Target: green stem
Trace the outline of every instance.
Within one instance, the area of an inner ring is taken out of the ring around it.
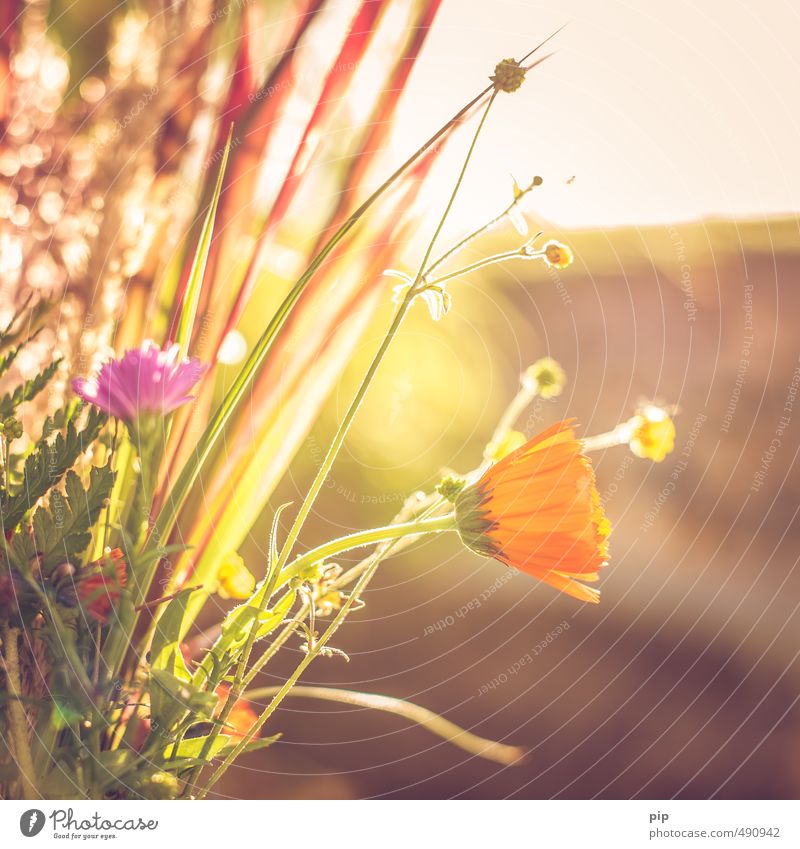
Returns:
[[[394,714],[426,728],[432,733],[470,754],[505,765],[520,763],[526,754],[523,748],[501,743],[473,734],[432,711],[419,705],[401,699],[385,696],[334,688],[298,685],[288,695],[295,697],[319,699]],[[243,697],[250,701],[276,696],[281,688],[275,686],[255,689],[245,693]]]
[[[427,268],[427,275],[431,273],[482,235],[488,232],[502,222],[515,208],[528,193],[537,185],[533,181],[529,186],[521,190],[508,206],[508,207],[489,221],[477,228],[450,248]]]
[[[488,452],[489,447],[496,447],[508,434],[512,429],[520,416],[529,405],[539,394],[539,386],[537,381],[523,381],[523,385],[504,411],[495,428],[481,464],[474,473],[481,473],[486,470],[493,461]]]
[[[412,536],[389,538],[373,552],[330,584],[330,589],[336,590],[347,586],[359,577],[375,563],[380,563],[391,554],[395,554],[412,541]],[[296,630],[298,624],[303,621],[308,611],[308,605],[304,604],[286,625],[283,630],[270,644],[247,673],[243,682],[245,687],[249,686],[257,676]],[[434,510],[442,504],[437,501],[417,517],[416,521],[429,518]],[[398,517],[395,517],[395,525],[401,524]],[[452,519],[452,513],[448,518]]]
[[[358,412],[368,389],[417,294],[433,250],[456,199],[479,138],[497,94],[495,90],[489,99],[474,134],[449,199],[422,259],[415,279],[402,302],[351,403],[335,434],[287,537],[276,567],[282,573],[293,547]],[[453,515],[449,515],[408,523],[390,525],[384,528],[352,535],[346,539],[347,548],[340,547],[345,540],[338,540],[321,547],[298,559],[286,572],[292,577],[303,569],[345,550],[381,541],[396,539],[415,533],[454,529]],[[312,660],[316,657],[343,620],[360,591],[369,582],[381,559],[377,558],[361,576],[354,592],[345,602],[327,630],[306,656],[245,739],[236,747],[212,776],[209,783],[200,794],[200,798],[204,797],[245,747],[246,743],[264,723]]]
[[[7,710],[11,738],[13,742],[14,754],[25,799],[36,799],[40,798],[34,782],[34,770],[28,736],[28,721],[21,697],[20,670],[18,648],[19,629],[4,626],[2,634],[4,651],[4,666],[6,682],[9,698]]]
[[[267,602],[267,593],[271,595],[288,584],[294,579],[310,579],[315,565],[329,558],[350,550],[379,542],[392,541],[405,537],[455,529],[453,513],[447,515],[400,524],[393,524],[380,528],[357,532],[324,544],[299,557],[291,564],[283,569],[275,581],[264,581],[244,604],[249,607],[264,609]],[[228,649],[224,633],[212,647],[209,654],[195,673],[195,686],[199,686],[209,678],[210,668],[207,662],[210,656],[216,654],[221,657]],[[245,684],[249,683],[249,676],[244,676]]]
[[[492,265],[514,259],[529,260],[541,258],[545,254],[542,252],[527,252],[525,248],[499,253],[479,260],[467,266],[441,276],[429,282],[428,287],[438,286],[452,279],[463,276],[470,273]]]
[[[284,630],[272,641],[268,647],[259,657],[244,677],[242,686],[247,687],[264,668],[296,630],[298,625],[305,619],[309,611],[309,607],[308,602],[305,602],[284,628]]]
[[[344,621],[352,605],[371,579],[380,561],[376,560],[372,565],[360,578],[353,592],[346,600],[325,632],[310,649],[283,685],[267,707],[233,750],[228,754],[223,762],[212,775],[208,783],[198,794],[199,799],[205,798],[212,788],[221,778],[235,759],[239,756],[269,718],[292,688],[310,663],[319,655],[322,649]]]
[[[587,437],[582,440],[584,452],[588,452],[602,450],[620,445],[629,443],[632,435],[633,429],[629,422],[623,422],[611,431],[591,437]]]

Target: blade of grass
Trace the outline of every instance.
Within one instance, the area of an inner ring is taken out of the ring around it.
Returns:
[[[161,540],[166,540],[174,527],[177,516],[191,488],[197,479],[231,415],[241,402],[269,352],[275,339],[304,289],[328,256],[358,223],[372,206],[417,159],[438,142],[441,137],[494,88],[490,85],[473,98],[436,132],[351,214],[314,258],[279,306],[199,439],[193,455],[183,467],[154,524],[149,541],[161,546]]]
[[[191,268],[185,294],[178,317],[178,325],[174,340],[180,347],[182,357],[187,355],[196,318],[202,284],[207,264],[218,206],[232,141],[233,124],[231,124],[218,173],[214,190],[198,241]]]
[[[237,293],[222,332],[218,337],[214,353],[216,354],[225,336],[238,323],[245,305],[255,287],[273,231],[285,215],[300,187],[303,173],[307,173],[311,155],[325,134],[327,122],[339,109],[343,97],[376,30],[378,19],[386,5],[385,0],[363,0],[335,60],[330,67],[314,108],[296,148],[288,172],[272,205],[262,227],[243,282]]]

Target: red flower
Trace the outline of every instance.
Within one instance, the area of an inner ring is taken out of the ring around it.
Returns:
[[[123,553],[118,547],[107,553],[105,557],[88,566],[77,582],[77,593],[82,607],[87,614],[102,624],[106,624],[111,611],[117,604],[121,589],[126,585],[126,566]]]
[[[258,714],[251,708],[249,702],[243,699],[237,699],[229,713],[222,733],[239,740],[245,737],[258,718]],[[220,713],[227,699],[230,688],[225,684],[220,684],[215,691],[219,698],[218,708],[216,714]]]
[[[595,582],[608,554],[607,543],[610,526],[602,508],[591,465],[573,431],[573,420],[554,425],[489,468],[478,482],[467,487],[456,497],[455,512],[459,532],[466,545],[476,552],[492,557],[532,575],[581,600],[598,603],[599,592],[580,581]]]

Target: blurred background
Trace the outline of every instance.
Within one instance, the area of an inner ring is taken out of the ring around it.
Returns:
[[[439,247],[444,248],[509,205],[513,182],[543,178],[522,207],[530,229],[572,245],[576,262],[563,272],[519,262],[495,267],[454,282],[452,312],[437,324],[418,304],[383,366],[302,537],[303,549],[350,530],[388,523],[410,493],[435,486],[444,468],[473,469],[524,368],[543,355],[557,358],[568,374],[567,390],[554,401],[534,403],[517,424],[529,436],[564,417],[577,416],[582,436],[609,431],[645,400],[677,405],[675,451],[660,464],[634,459],[623,446],[595,454],[599,489],[615,529],[599,607],[586,605],[464,551],[453,538],[424,542],[383,564],[366,594],[366,608],[352,615],[333,643],[350,657],[318,660],[303,681],[408,698],[481,735],[527,748],[526,762],[504,768],[473,758],[393,716],[298,698],[287,699],[267,729],[283,735],[278,744],[238,761],[215,792],[236,798],[672,798],[796,798],[800,793],[800,577],[799,350],[798,117],[800,14],[791,0],[625,3],[443,0],[381,148],[385,175],[482,87],[500,59],[521,55],[566,23],[548,48],[555,51],[516,94],[498,99]],[[262,570],[272,515],[285,501],[299,503],[391,317],[391,278],[364,277],[371,316],[365,333],[348,339],[355,351],[311,432],[285,448],[295,459],[239,550],[254,572]],[[302,185],[303,212],[282,225],[239,325],[241,352],[220,360],[220,393],[288,286],[297,252],[319,236],[318,210],[336,205],[341,184],[320,177]],[[114,13],[138,4],[58,0],[49,13],[76,80],[98,71]],[[454,137],[413,208],[413,226],[393,234],[399,270],[415,271],[461,160],[471,126]],[[367,119],[356,89],[328,133],[319,168],[332,166]],[[469,246],[463,263],[521,245],[522,238],[509,223]],[[186,145],[181,114],[170,101],[157,175],[170,177],[172,149]],[[300,657],[298,640],[261,676],[263,686],[282,682]],[[332,44],[321,28],[306,53],[309,89]],[[127,320],[139,318],[135,274],[125,281]],[[278,366],[269,401],[279,409],[284,388]],[[325,292],[311,308],[311,319],[330,317]],[[346,18],[357,3],[343,0],[325,5]],[[289,29],[291,3],[281,3],[275,19]],[[213,291],[229,294],[224,261]],[[223,602],[214,599],[202,622],[216,621]],[[391,0],[403,35],[405,0]],[[229,219],[252,215],[235,197]],[[323,346],[319,364],[313,350],[303,370],[326,366]],[[258,182],[244,167],[235,190]],[[231,45],[237,31],[222,29],[213,37]],[[254,395],[247,413],[257,419],[262,396]],[[342,329],[336,316],[323,335]]]
[[[264,756],[252,755],[232,770],[229,795],[430,797],[795,798],[800,791],[797,763],[800,575],[797,570],[800,490],[796,409],[787,414],[800,380],[795,316],[800,300],[792,278],[798,263],[797,221],[778,218],[761,222],[726,221],[557,233],[577,250],[577,263],[557,276],[537,268],[517,276],[511,268],[454,286],[454,311],[436,326],[420,306],[386,366],[317,508],[310,542],[388,518],[408,492],[437,480],[432,471],[447,464],[462,470],[474,466],[522,368],[545,353],[562,361],[570,380],[561,398],[536,404],[520,422],[528,435],[567,415],[577,416],[584,434],[603,432],[628,417],[639,400],[656,398],[678,404],[676,450],[659,465],[633,458],[623,446],[595,455],[599,487],[615,529],[599,607],[580,605],[519,573],[508,581],[503,565],[466,553],[453,539],[424,543],[384,564],[366,595],[367,607],[350,618],[333,643],[351,657],[323,661],[309,669],[306,681],[388,694],[421,703],[474,731],[531,749],[526,764],[502,769],[463,754],[393,717],[300,699],[288,699],[275,724],[285,737]],[[329,429],[315,430],[274,502],[299,501]],[[531,662],[517,663],[566,621],[570,626]],[[330,423],[346,403],[352,386],[342,386],[328,411]],[[260,557],[267,524],[248,549],[251,560]],[[277,665],[264,684],[278,683],[282,669]],[[466,615],[457,612],[477,598],[483,601]]]
[[[563,273],[512,264],[455,283],[453,312],[437,325],[420,305],[383,369],[318,505],[306,543],[389,518],[407,493],[435,483],[441,467],[472,468],[525,366],[544,354],[560,360],[570,377],[563,397],[536,405],[519,423],[529,436],[565,415],[577,416],[585,435],[609,430],[644,398],[678,405],[676,451],[659,465],[634,459],[621,447],[596,456],[599,486],[615,529],[600,607],[582,606],[518,574],[464,617],[455,614],[506,574],[503,566],[466,553],[451,539],[424,544],[384,564],[367,594],[367,608],[351,618],[335,642],[351,659],[323,661],[310,670],[306,681],[389,694],[425,705],[475,732],[530,748],[528,763],[505,769],[471,758],[392,717],[300,699],[288,699],[274,725],[285,733],[281,744],[236,766],[224,791],[232,796],[507,797],[527,798],[796,797],[800,793],[798,687],[800,680],[798,408],[797,269],[798,118],[791,105],[800,74],[788,34],[800,35],[797,9],[782,1],[753,8],[741,3],[471,3],[446,0],[403,102],[406,111],[392,143],[406,150],[476,88],[499,56],[517,55],[568,20],[553,57],[536,70],[518,94],[499,102],[449,227],[451,238],[502,209],[510,199],[510,171],[523,183],[537,173],[545,180],[525,208],[531,225],[574,246],[577,262]],[[386,314],[364,338],[355,361],[272,502],[298,501],[385,325]],[[520,243],[511,226],[469,249],[465,262]],[[571,626],[517,673],[514,665],[564,621]],[[268,525],[249,543],[250,557],[262,556]]]

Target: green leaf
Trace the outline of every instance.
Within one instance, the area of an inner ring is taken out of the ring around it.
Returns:
[[[150,674],[151,723],[152,733],[162,735],[167,734],[186,711],[198,719],[206,720],[211,718],[219,700],[215,693],[195,689],[193,685],[182,678],[163,669],[151,669]]]
[[[57,485],[68,469],[72,467],[80,455],[90,447],[97,437],[107,418],[105,414],[93,407],[89,409],[85,426],[79,431],[74,420],[68,421],[65,433],[58,432],[52,441],[41,440],[25,460],[22,483],[11,492],[3,490],[0,494],[0,513],[2,517],[2,531],[7,532],[16,527],[40,498]]]
[[[70,421],[74,421],[81,411],[83,407],[83,403],[78,399],[73,399],[64,407],[56,411],[45,419],[42,430],[42,439],[47,439],[55,432],[65,429]]]
[[[206,761],[210,761],[215,757],[224,757],[232,751],[240,741],[240,737],[232,737],[221,733],[213,740],[210,750],[206,754]],[[201,753],[208,740],[208,735],[194,738],[184,739],[177,745],[177,757],[199,759]],[[282,735],[278,734],[270,737],[255,738],[243,749],[243,753],[266,748],[278,740]],[[163,757],[170,760],[173,756],[174,744],[170,744],[163,752]]]
[[[10,417],[23,402],[31,400],[45,388],[56,372],[61,361],[60,359],[56,359],[43,370],[32,378],[0,398],[0,420]]]
[[[257,617],[259,623],[256,632],[255,640],[265,638],[283,622],[294,603],[296,594],[293,589],[283,595],[273,608],[261,611],[258,606],[251,603],[240,605],[229,612],[223,621],[220,635],[194,675],[194,683],[198,685],[209,678],[219,659],[224,658],[231,662],[244,647],[248,639],[254,621]]]
[[[188,589],[183,591],[168,604],[162,616],[158,619],[151,648],[151,676],[156,685],[151,688],[151,717],[165,726],[169,727],[194,688],[184,686],[191,683],[192,677],[187,667],[180,648],[181,627],[186,610],[186,606],[193,590]]]
[[[9,369],[20,352],[22,346],[18,346],[13,348],[12,348],[6,353],[0,356],[0,375],[4,375]]]
[[[113,487],[114,473],[109,465],[102,467],[91,467],[88,488],[84,488],[80,478],[74,471],[69,470],[66,475],[64,494],[57,490],[51,491],[48,507],[38,507],[33,518],[31,535],[25,529],[14,535],[12,542],[12,553],[19,562],[27,562],[36,554],[39,558],[45,577],[53,567],[64,560],[75,558],[86,550],[92,538],[92,529]]]
[[[191,680],[191,676],[187,668],[182,654],[180,650],[180,639],[181,627],[189,598],[194,589],[185,589],[167,604],[165,611],[158,620],[153,639],[151,651],[151,670],[165,670],[185,681]]]

